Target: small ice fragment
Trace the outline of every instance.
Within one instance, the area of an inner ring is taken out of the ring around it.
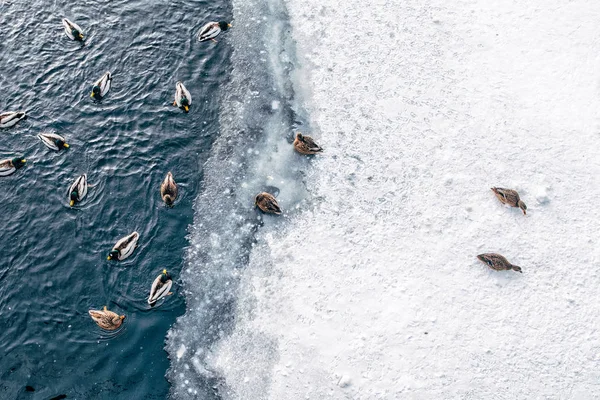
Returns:
[[[276,100],[274,100],[271,105],[273,110],[275,110],[279,109],[280,105],[280,102]]]
[[[348,387],[351,383],[351,379],[350,377],[346,375],[342,375],[337,383],[339,387],[344,388]]]
[[[185,353],[186,349],[185,345],[181,344],[176,353],[177,358],[180,360],[184,353]]]

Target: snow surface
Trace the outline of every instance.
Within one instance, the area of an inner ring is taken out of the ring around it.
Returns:
[[[326,150],[305,172],[315,208],[263,227],[241,278],[234,331],[213,349],[212,368],[224,375],[228,389],[226,399],[600,399],[599,275],[600,135],[600,4],[596,1],[496,1],[286,0],[304,78],[299,79],[311,120],[311,134]],[[524,274],[491,271],[474,257],[482,252],[499,252],[524,269]],[[517,189],[528,206],[528,214],[501,206],[490,190],[493,185]]]

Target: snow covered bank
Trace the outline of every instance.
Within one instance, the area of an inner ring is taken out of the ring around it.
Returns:
[[[327,150],[306,170],[306,181],[317,207],[294,217],[290,224],[264,228],[243,275],[236,310],[236,329],[215,349],[212,367],[221,371],[227,382],[225,397],[241,399],[331,399],[600,398],[600,345],[598,289],[600,282],[599,208],[600,202],[600,90],[600,4],[593,1],[547,1],[537,6],[525,1],[427,1],[287,0],[287,5],[311,97],[308,103],[314,129],[311,133]],[[477,253],[499,251],[524,270],[524,274],[491,271],[475,259]],[[490,190],[491,186],[515,187],[530,208],[525,218],[518,209],[502,208]]]

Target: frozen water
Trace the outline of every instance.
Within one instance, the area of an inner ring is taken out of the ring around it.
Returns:
[[[600,3],[586,0],[534,2],[518,1],[429,1],[286,0],[301,67],[294,82],[307,100],[313,136],[327,150],[306,169],[304,177],[314,206],[277,225],[264,226],[259,232],[246,269],[241,271],[235,307],[235,327],[211,348],[210,369],[220,373],[228,387],[220,395],[234,399],[479,399],[498,398],[591,399],[600,397],[600,337],[598,333],[600,270],[599,222],[600,188],[599,86],[600,78]],[[492,271],[476,260],[477,253],[497,251],[524,269],[524,274]],[[529,208],[526,217],[518,209],[502,207],[489,189],[493,186],[517,188]]]

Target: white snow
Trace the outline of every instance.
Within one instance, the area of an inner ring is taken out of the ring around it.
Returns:
[[[225,377],[229,391],[225,396],[234,399],[594,399],[600,397],[599,269],[600,141],[600,2],[575,1],[375,0],[286,0],[305,77],[300,80],[314,130],[310,133],[326,150],[305,172],[315,208],[263,227],[240,286],[236,330],[213,350],[212,363]],[[496,251],[523,268],[524,274],[491,271],[476,259],[476,254]],[[489,189],[493,186],[516,188],[529,208],[526,217],[518,209],[502,207]]]

